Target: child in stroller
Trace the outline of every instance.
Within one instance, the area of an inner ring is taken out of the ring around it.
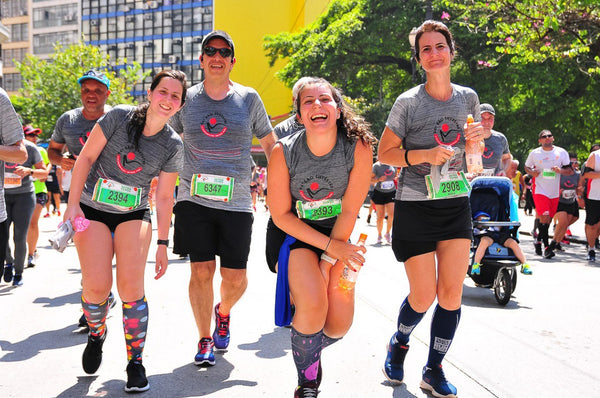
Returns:
[[[511,250],[521,264],[521,274],[531,275],[532,271],[516,239],[511,237],[510,227],[504,226],[503,227],[493,226],[483,227],[478,223],[474,223],[483,229],[474,227],[474,236],[479,238],[479,243],[475,252],[473,262],[471,269],[471,274],[480,274],[481,261],[488,248],[495,242]],[[474,221],[491,221],[490,215],[484,212],[478,212],[475,216]]]
[[[525,274],[531,274],[531,270],[519,245],[517,232],[519,225],[516,201],[511,180],[505,177],[477,177],[471,181],[470,202],[474,227],[472,249],[473,256],[471,265],[468,272],[472,280],[479,286],[493,288],[498,304],[506,305],[515,289],[517,282],[517,274],[515,267],[521,264],[521,271]]]

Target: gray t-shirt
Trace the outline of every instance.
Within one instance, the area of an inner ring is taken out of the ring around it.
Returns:
[[[317,156],[312,153],[307,145],[305,129],[279,141],[282,145],[290,177],[290,189],[292,197],[292,208],[295,209],[297,201],[310,202],[325,199],[342,199],[347,187],[350,173],[354,165],[355,141],[351,141],[340,132],[337,136],[337,141],[334,147],[327,155]],[[336,217],[315,221],[307,221],[307,223],[329,227],[333,227]]]
[[[127,105],[118,105],[102,117],[98,122],[107,141],[106,145],[93,165],[87,178],[81,198],[81,203],[99,210],[111,213],[125,213],[148,208],[148,194],[153,177],[158,176],[161,171],[172,173],[181,171],[183,163],[183,144],[180,138],[168,124],[158,133],[152,136],[141,136],[139,140],[139,149],[135,148],[133,140],[128,133],[128,127],[135,107]],[[124,209],[92,200],[95,186],[99,179],[108,179],[132,187],[140,188],[142,193],[140,204],[132,209]]]
[[[280,139],[293,134],[296,132],[304,129],[304,126],[297,122],[296,113],[278,124],[274,128],[274,132],[279,139]]]
[[[394,180],[396,173],[396,168],[392,166],[384,164],[378,161],[373,164],[372,171],[378,181],[381,177],[385,177],[385,181],[379,181],[374,185],[374,190],[385,193],[388,193],[396,190],[396,186]]]
[[[10,146],[24,139],[23,129],[21,124],[6,92],[0,87],[0,116],[0,145]],[[4,222],[7,218],[4,196],[4,161],[0,159],[0,222]]]
[[[31,176],[19,177],[13,173],[18,165],[30,168],[38,162],[42,161],[42,157],[36,145],[25,139],[24,142],[28,157],[24,163],[20,164],[5,162],[5,177],[9,175],[19,182],[11,187],[5,186],[6,194],[18,194],[34,192],[35,188]],[[5,184],[6,186],[6,179]]]
[[[560,175],[560,196],[559,201],[560,203],[569,204],[575,203],[577,199],[577,195],[576,191],[578,186],[581,175],[579,172],[576,172],[572,175]]]
[[[449,171],[465,171],[465,158],[464,151],[465,143],[463,127],[469,113],[474,116],[475,121],[480,121],[479,100],[474,90],[470,88],[452,84],[453,90],[451,98],[446,101],[440,101],[433,98],[426,92],[424,85],[417,86],[401,94],[396,100],[390,112],[386,125],[402,140],[404,149],[429,149],[441,145],[453,146],[455,154],[449,161]],[[430,163],[425,163],[402,168],[398,181],[398,188],[396,194],[396,200],[417,201],[428,200],[425,176],[431,173],[431,167]]]
[[[61,144],[65,144],[72,155],[78,156],[82,149],[98,119],[89,120],[84,117],[82,112],[84,108],[80,107],[66,112],[60,116],[56,123],[55,128],[51,137],[51,140]],[[109,106],[105,106],[105,112],[108,112],[112,108]]]
[[[254,89],[235,83],[226,97],[222,100],[213,100],[205,93],[203,82],[188,89],[186,105],[171,119],[170,124],[184,139],[184,167],[181,173],[177,201],[189,201],[211,208],[241,212],[252,212],[252,202],[250,188],[252,164],[251,151],[253,135],[260,139],[271,133],[272,127],[264,105],[258,94]],[[193,174],[207,174],[233,178],[233,194],[230,201],[219,201],[190,194],[190,187]]]
[[[482,161],[484,169],[493,169],[493,175],[497,175],[502,169],[502,164],[501,160],[503,155],[510,153],[507,139],[502,133],[492,130],[490,137],[484,140],[485,145],[485,149],[482,157]]]

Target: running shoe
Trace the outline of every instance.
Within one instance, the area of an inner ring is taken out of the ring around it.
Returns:
[[[124,387],[125,392],[132,393],[143,392],[149,390],[149,384],[146,375],[145,369],[141,362],[131,360],[128,364],[126,369],[127,375],[127,382],[125,388]]]
[[[105,330],[104,334],[99,337],[88,334],[88,342],[86,347],[83,353],[82,359],[82,363],[84,371],[88,374],[92,374],[96,372],[100,366],[102,361],[102,347],[106,339],[107,334],[107,330]]]
[[[109,307],[110,309],[114,308],[116,304],[116,301],[113,293],[111,290],[108,297],[108,301]]]
[[[89,328],[87,321],[85,317],[85,314],[82,314],[78,321],[78,327],[82,327]]]
[[[555,247],[556,250],[561,252],[565,252],[565,250],[562,246],[562,244],[564,244],[568,245],[569,243],[569,242],[564,240],[560,243],[557,243]]]
[[[46,213],[43,217],[44,218],[49,218],[50,217],[50,213]]]
[[[13,273],[14,273],[12,264],[6,264],[4,268],[3,278],[6,283],[10,283],[13,279]]]
[[[387,347],[387,356],[384,364],[383,371],[386,378],[393,384],[402,384],[404,375],[403,365],[409,346],[394,342],[394,337],[392,337]]]
[[[532,273],[532,271],[529,264],[528,263],[525,263],[521,264],[521,273],[525,274],[526,275],[531,275]]]
[[[381,245],[382,243],[382,236],[378,236],[376,244]]]
[[[230,340],[230,334],[229,330],[230,320],[230,315],[225,317],[220,315],[219,311],[220,303],[215,306],[214,310],[215,316],[215,323],[216,325],[212,337],[214,341],[214,346],[218,349],[225,349],[228,347]]]
[[[481,264],[479,263],[474,263],[471,268],[471,275],[480,275],[481,271],[480,266],[481,268]]]
[[[391,245],[392,241],[391,237],[389,233],[385,234],[385,239],[389,245],[390,243]]]
[[[22,286],[23,284],[22,278],[22,274],[15,274],[13,280],[12,285],[15,286]]]
[[[34,255],[28,255],[27,264],[27,268],[31,268],[35,267],[34,259]]]
[[[552,245],[549,245],[551,246],[547,246],[544,250],[544,255],[542,256],[546,259],[550,259],[555,256]]]
[[[587,260],[590,262],[595,262],[596,260],[595,254],[595,250],[589,250],[588,253]]]
[[[368,214],[366,221],[368,225],[369,223],[370,225],[371,218],[371,214]]]
[[[423,373],[422,380],[420,384],[420,387],[431,392],[433,396],[440,398],[457,398],[457,391],[456,387],[446,380],[441,364],[432,368],[425,366],[423,369]]]
[[[195,365],[201,366],[203,365],[207,365],[211,366],[215,365],[214,346],[214,341],[210,338],[202,338],[198,344],[198,352],[195,357]]]
[[[297,387],[294,393],[294,398],[316,398],[318,395],[318,387],[316,381],[308,381]]]
[[[535,242],[534,245],[536,255],[542,255],[542,246],[541,242]]]

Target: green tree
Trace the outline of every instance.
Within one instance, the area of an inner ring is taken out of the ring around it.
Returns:
[[[57,45],[49,60],[44,60],[32,55],[27,55],[23,62],[17,64],[17,68],[22,75],[23,83],[23,88],[19,90],[20,94],[11,98],[16,109],[27,124],[31,124],[43,130],[41,138],[48,139],[51,135],[58,117],[66,111],[81,106],[80,89],[77,80],[86,71],[92,68],[103,71],[110,80],[110,87],[111,93],[108,100],[108,104],[134,104],[134,99],[128,92],[138,82],[142,81],[148,73],[141,73],[141,66],[137,63],[127,64],[126,59],[110,60],[108,55],[96,47],[80,43],[67,46]]]
[[[546,57],[525,57],[505,49],[502,45],[511,42],[500,38],[496,24],[519,19],[520,3],[501,11],[498,4],[506,1],[489,2],[470,0],[455,1],[431,0],[433,19],[441,20],[449,26],[458,45],[452,72],[452,80],[458,84],[472,87],[478,92],[481,102],[491,102],[497,109],[496,128],[507,135],[513,153],[523,161],[529,150],[537,146],[537,134],[543,129],[549,129],[557,134],[557,145],[580,152],[581,157],[596,138],[595,126],[600,122],[600,113],[592,111],[600,106],[600,83],[598,75],[583,69],[581,57],[557,56],[561,43],[550,42],[557,50],[553,53],[547,50],[546,41],[543,46]],[[372,0],[332,0],[329,7],[314,23],[295,33],[286,32],[265,37],[264,47],[272,62],[282,57],[290,62],[277,74],[289,87],[301,76],[315,75],[327,78],[351,97],[371,123],[376,134],[381,133],[390,108],[398,95],[413,85],[412,78],[411,51],[408,39],[409,32],[424,20],[426,3],[420,0],[394,1]],[[514,43],[522,37],[527,38],[528,25],[522,25],[523,32],[512,31]],[[550,4],[549,0],[520,2],[530,4]],[[565,8],[576,1],[562,1]],[[422,74],[416,73],[419,81]]]

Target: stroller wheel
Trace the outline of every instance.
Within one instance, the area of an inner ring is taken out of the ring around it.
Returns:
[[[506,305],[510,300],[511,294],[513,290],[512,285],[512,279],[509,270],[503,267],[498,273],[494,285],[494,292],[496,300],[500,305]]]

